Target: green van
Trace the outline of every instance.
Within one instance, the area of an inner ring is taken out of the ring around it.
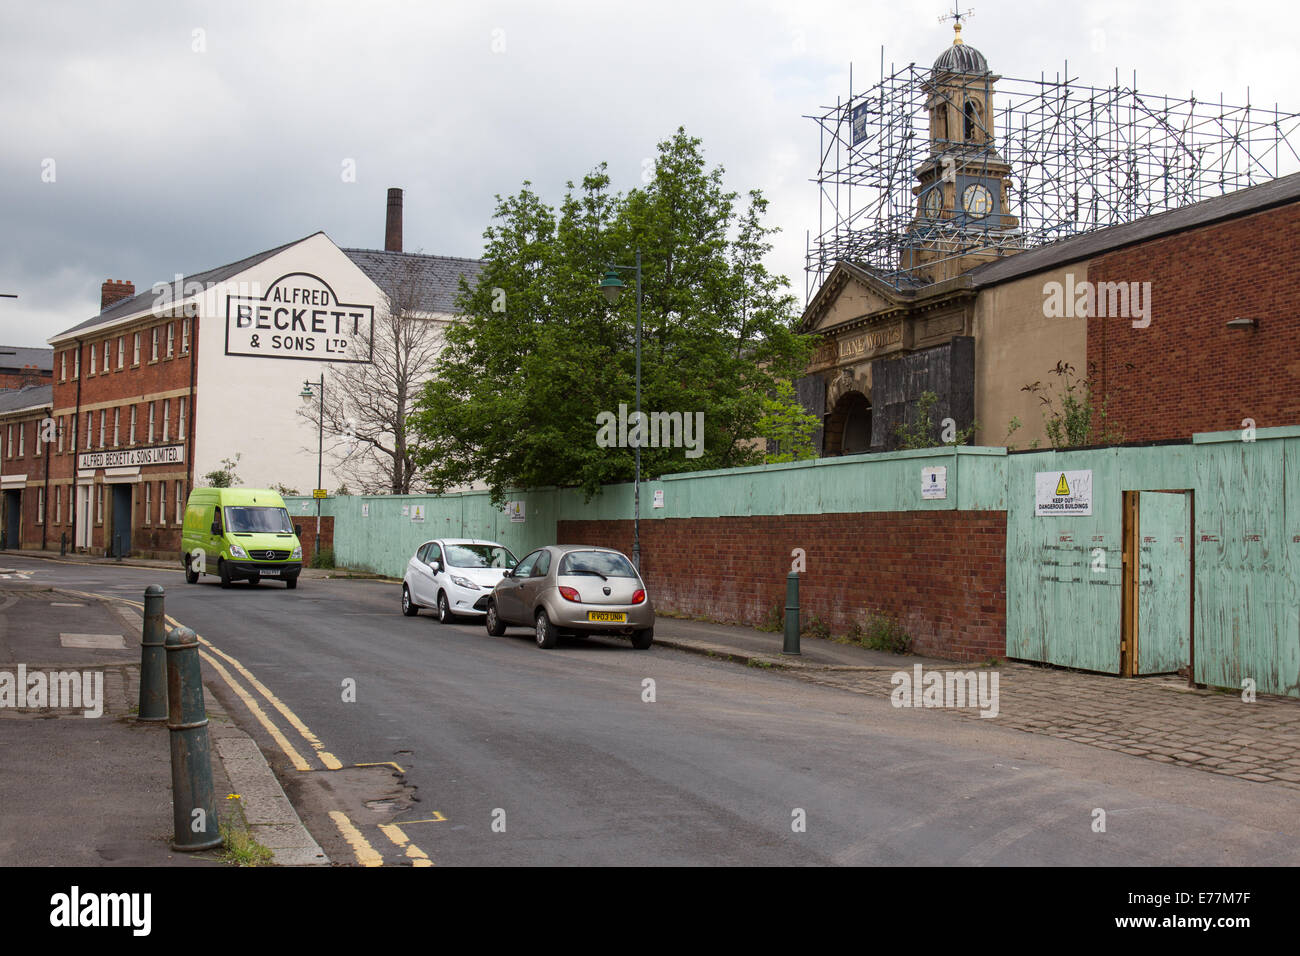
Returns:
[[[195,488],[189,495],[184,516],[182,539],[182,560],[187,583],[197,583],[201,574],[217,574],[224,589],[235,579],[243,579],[256,586],[264,577],[284,580],[288,589],[295,589],[302,566],[302,547],[283,500],[277,492],[263,489],[227,488]]]

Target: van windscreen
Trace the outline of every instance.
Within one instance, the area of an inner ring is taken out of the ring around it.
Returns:
[[[232,533],[271,533],[292,534],[293,529],[290,517],[286,508],[247,506],[225,506],[225,530]]]

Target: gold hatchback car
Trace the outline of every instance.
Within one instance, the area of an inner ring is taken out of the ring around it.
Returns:
[[[533,627],[538,647],[555,648],[562,633],[618,635],[628,637],[636,649],[647,649],[653,643],[655,614],[644,583],[628,558],[616,549],[568,545],[543,547],[527,555],[494,586],[486,605],[485,626],[491,636],[501,636],[509,626]]]

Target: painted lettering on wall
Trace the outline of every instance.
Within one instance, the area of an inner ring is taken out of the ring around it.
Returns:
[[[370,360],[370,344],[373,327],[373,306],[341,303],[324,279],[305,273],[293,273],[277,279],[262,297],[227,295],[226,354],[268,358],[308,359],[318,361],[363,363]]]

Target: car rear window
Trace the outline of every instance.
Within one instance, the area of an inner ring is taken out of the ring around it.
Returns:
[[[625,557],[620,553],[597,551],[579,551],[567,553],[560,564],[559,575],[572,574],[595,574],[607,577],[637,577],[636,571]]]

